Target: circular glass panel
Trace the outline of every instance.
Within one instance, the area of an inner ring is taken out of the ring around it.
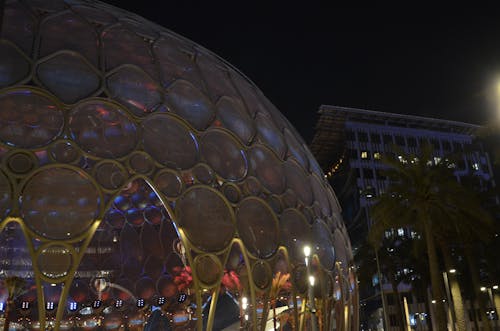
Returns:
[[[49,278],[56,279],[67,275],[72,263],[72,257],[68,249],[65,247],[57,245],[53,245],[43,249],[38,256],[38,267],[44,276]]]
[[[8,179],[1,170],[0,172],[0,216],[2,217],[6,216],[9,211],[10,211],[11,207],[12,190],[11,185]]]
[[[195,271],[200,281],[205,285],[210,287],[215,285],[220,277],[222,272],[221,265],[216,261],[216,257],[212,255],[203,255],[195,258]]]
[[[117,158],[126,155],[134,149],[137,143],[137,129],[134,123],[125,115],[124,111],[119,108],[114,104],[108,103],[103,100],[94,99],[77,105],[70,113],[69,122],[69,127],[71,135],[81,148],[91,154],[102,157],[109,158]]]
[[[62,130],[64,121],[64,116],[53,101],[43,95],[28,89],[20,89],[22,90],[6,91],[0,95],[0,140],[4,143],[8,145],[24,148],[34,148],[46,145],[55,139]]]
[[[243,200],[238,206],[236,212],[237,226],[239,235],[243,241],[248,251],[255,256],[261,258],[267,258],[273,255],[277,248],[278,244],[278,221],[271,208],[265,202],[258,198],[250,197]]]
[[[14,153],[9,155],[7,161],[8,168],[15,174],[25,174],[34,169],[36,165],[36,161],[33,155],[23,153]]]
[[[252,269],[253,283],[260,289],[265,289],[270,285],[272,277],[272,273],[271,268],[268,263],[261,261],[257,261],[254,265]]]
[[[215,114],[215,108],[207,97],[200,91],[187,81],[181,80],[177,80],[168,89],[166,97],[166,102],[171,106],[172,112],[176,113],[186,120],[196,129],[201,131],[207,128],[210,123],[214,120]]]
[[[83,172],[65,168],[49,168],[40,171],[30,178],[23,189],[20,207],[21,215],[27,226],[40,235],[54,239],[65,239],[72,238],[85,232],[95,220],[99,212],[100,198],[97,189]]]
[[[301,213],[294,209],[286,209],[282,214],[280,220],[280,231],[282,243],[286,246],[291,257],[298,261],[303,261],[303,247],[306,245],[310,245],[310,228],[305,218]]]
[[[154,180],[154,184],[155,188],[162,192],[166,196],[172,198],[179,196],[182,190],[182,182],[179,176],[173,171],[169,170],[166,170],[159,173]]]
[[[281,158],[285,155],[286,149],[286,145],[283,136],[278,128],[274,124],[270,118],[266,115],[262,113],[257,113],[255,120],[258,134],[258,136],[262,142],[271,147],[276,154]]]
[[[231,208],[220,193],[208,187],[202,186],[194,186],[188,190],[184,194],[178,201],[175,209],[180,226],[185,230],[188,238],[195,246],[204,251],[219,251],[226,247],[230,242],[233,237],[235,230],[233,222],[233,216]]]
[[[113,190],[118,188],[124,184],[127,178],[127,174],[125,170],[118,163],[106,161],[97,165],[94,171],[94,175],[98,183],[104,188],[109,190]]]
[[[321,180],[315,175],[311,175],[310,177],[310,181],[311,185],[314,195],[315,200],[319,203],[320,210],[323,217],[329,217],[331,214],[330,204],[328,198],[328,196],[326,190],[323,185]],[[319,217],[322,215],[318,215]]]
[[[195,165],[198,159],[198,148],[196,140],[193,133],[189,131],[186,125],[176,118],[168,114],[154,114],[147,117],[142,123],[143,131],[143,142],[145,151],[149,153],[155,160],[162,164],[175,169],[187,169]]]
[[[76,160],[79,155],[79,151],[74,147],[72,142],[68,141],[58,141],[51,146],[50,152],[53,159],[58,162],[63,163],[70,163]]]
[[[267,147],[261,146],[255,146],[249,151],[250,159],[250,167],[251,171],[269,191],[278,194],[283,192],[285,188],[285,178],[281,161]]]
[[[284,163],[284,169],[286,177],[287,183],[288,188],[295,192],[297,196],[302,203],[307,206],[311,205],[313,200],[313,196],[307,174],[302,170],[300,166],[293,161],[289,160]]]
[[[312,234],[316,252],[323,267],[328,270],[332,270],[334,266],[335,262],[335,252],[330,232],[327,225],[321,220],[316,220],[312,227]]]
[[[228,180],[237,180],[241,179],[246,175],[247,169],[247,163],[244,151],[237,141],[232,136],[225,132],[218,130],[213,130],[204,134],[201,140],[201,152],[203,157],[212,168],[222,177]]]
[[[129,165],[131,169],[140,174],[147,174],[151,173],[154,169],[154,162],[151,158],[150,156],[145,153],[141,152],[133,152],[129,159]]]

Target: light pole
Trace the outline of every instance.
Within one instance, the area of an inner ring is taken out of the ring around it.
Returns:
[[[500,300],[498,297],[493,291],[498,291],[499,287],[498,285],[492,285],[494,286],[486,287],[484,286],[479,289],[483,292],[487,292],[489,297],[490,302],[493,308],[491,312],[492,313],[491,318],[491,320],[495,321],[495,315],[498,318]],[[493,322],[496,324],[499,322]]]
[[[452,330],[454,331],[455,329],[456,318],[452,298],[449,281],[448,273],[445,270],[443,273],[443,277],[444,281],[446,294],[448,303],[447,308],[449,324],[450,324]],[[451,269],[448,271],[452,274],[456,274],[456,269]]]
[[[311,327],[312,331],[317,331],[317,327],[316,312],[314,300],[314,290],[315,278],[311,272],[311,265],[310,260],[311,250],[310,246],[305,245],[303,249],[304,254],[305,258],[306,270],[307,268],[308,283],[307,287],[308,293],[308,306],[310,313],[311,323]]]

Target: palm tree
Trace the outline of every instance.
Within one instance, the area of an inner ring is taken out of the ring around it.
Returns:
[[[374,222],[370,231],[369,240],[375,245],[379,243],[385,230],[392,228],[409,227],[422,234],[425,241],[430,274],[432,294],[435,301],[436,315],[436,325],[439,330],[446,330],[446,322],[444,306],[443,280],[439,262],[438,247],[442,232],[450,229],[450,220],[464,220],[466,215],[475,219],[474,213],[478,207],[474,201],[466,200],[467,192],[457,181],[453,173],[452,163],[446,159],[439,162],[433,162],[434,154],[431,145],[422,146],[421,155],[406,155],[398,150],[399,158],[384,158],[384,163],[389,167],[386,174],[391,183],[386,192],[380,195],[372,208],[371,215]]]
[[[4,279],[3,282],[3,286],[8,290],[8,294],[4,316],[4,322],[3,331],[8,331],[10,326],[11,319],[11,313],[14,308],[14,302],[15,298],[22,294],[24,292],[26,283],[24,279],[16,276],[12,276]]]

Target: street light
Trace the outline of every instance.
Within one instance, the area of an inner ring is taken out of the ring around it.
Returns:
[[[498,316],[500,301],[497,294],[496,296],[494,292],[493,294],[493,290],[498,290],[499,286],[496,284],[490,287],[483,286],[479,289],[483,292],[487,292],[489,297],[489,299],[493,308],[491,312],[491,317],[489,318],[494,319],[495,317],[495,313],[497,317]]]
[[[307,286],[308,292],[308,307],[310,312],[311,320],[311,327],[312,331],[317,331],[317,322],[315,313],[316,313],[314,298],[314,294],[313,289],[314,291],[315,278],[311,272],[310,262],[311,248],[310,246],[306,245],[303,249],[308,278],[309,281]]]

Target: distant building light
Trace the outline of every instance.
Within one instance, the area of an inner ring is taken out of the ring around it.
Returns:
[[[456,269],[451,269],[450,268],[449,273],[453,274],[456,273]]]
[[[121,299],[117,299],[119,300],[116,300],[115,305],[116,308],[119,308],[123,306],[123,301]]]
[[[368,157],[368,152],[366,151],[362,151],[361,154],[361,158],[363,159],[367,159]]]
[[[500,287],[498,285],[494,285],[492,288],[495,290],[496,290]]]
[[[434,157],[434,164],[436,164],[436,165],[440,163],[441,162],[441,158],[439,157]]]
[[[477,163],[473,163],[472,166],[473,169],[477,171],[479,170],[479,164]]]
[[[378,159],[377,160],[381,159],[381,154],[378,152],[374,152],[374,159]]]
[[[21,309],[29,309],[29,302],[23,301],[21,305]]]
[[[46,305],[46,310],[53,310],[54,308],[54,302],[47,302]]]
[[[72,311],[76,311],[78,308],[78,304],[75,302],[70,302],[69,305],[69,310]]]
[[[138,299],[137,302],[137,307],[140,308],[144,307],[145,305],[145,300],[141,298],[142,299]]]

